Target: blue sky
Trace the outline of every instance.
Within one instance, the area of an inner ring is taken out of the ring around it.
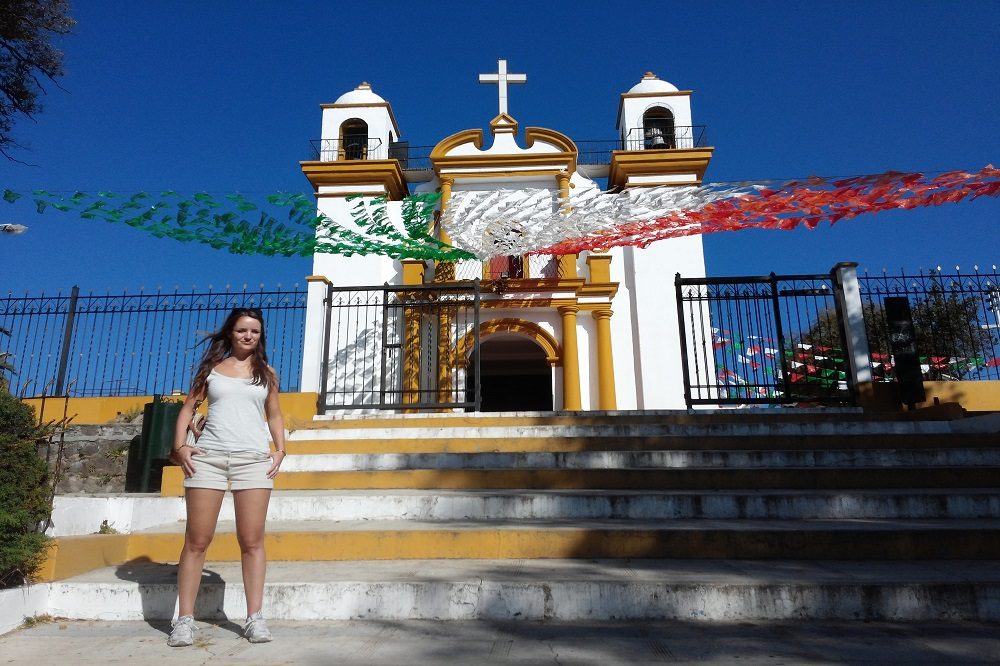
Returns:
[[[693,89],[694,123],[706,125],[715,153],[706,181],[870,174],[892,169],[932,171],[1000,164],[996,111],[1000,95],[1000,2],[660,2],[484,3],[174,1],[155,2],[76,0],[74,33],[62,41],[67,75],[49,93],[37,122],[20,122],[16,136],[32,148],[18,154],[33,167],[0,160],[0,189],[241,192],[252,198],[279,191],[310,192],[298,166],[320,129],[320,103],[331,102],[364,79],[392,104],[405,141],[424,146],[462,129],[486,126],[496,111],[496,87],[477,84],[477,73],[495,71],[497,57],[507,58],[512,71],[528,73],[528,85],[511,87],[510,112],[522,125],[550,127],[578,139],[614,139],[617,99],[649,69],[683,89]],[[0,221],[28,224],[28,234],[0,237],[0,291],[53,292],[77,284],[85,290],[293,284],[312,272],[310,259],[237,256],[63,213],[37,214],[0,203]],[[812,231],[746,231],[705,238],[710,275],[823,272],[842,259],[873,269],[988,266],[1000,260],[1000,201],[993,199],[931,209],[862,217]]]

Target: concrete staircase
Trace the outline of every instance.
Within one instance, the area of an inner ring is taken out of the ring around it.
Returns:
[[[491,415],[423,415],[319,421],[290,435],[288,456],[271,502],[267,542],[270,565],[264,605],[274,619],[651,619],[680,618],[740,620],[791,618],[1000,619],[1000,434],[955,432],[950,422],[873,420],[853,411],[764,410],[755,412]],[[184,532],[179,469],[166,469],[161,498],[86,498],[62,503],[56,526],[130,500],[134,506],[118,509],[118,563],[51,583],[48,612],[56,616],[103,619],[169,618],[173,612],[175,567]],[[199,611],[206,616],[242,617],[243,597],[231,504],[228,500],[211,550]],[[75,536],[64,536],[57,557],[69,556]]]

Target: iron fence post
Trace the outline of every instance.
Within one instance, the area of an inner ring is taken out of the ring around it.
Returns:
[[[79,287],[75,284],[71,290],[65,329],[57,374],[55,395],[62,396],[63,394],[73,332],[76,309],[79,293]]]
[[[480,361],[479,344],[480,346],[480,278],[474,279],[474,354],[474,402],[475,404],[474,411],[478,413],[481,409],[481,384]]]
[[[332,309],[332,284],[328,283],[326,286],[326,295],[323,302],[324,322],[323,347],[323,353],[320,364],[320,391],[317,400],[317,410],[319,415],[325,415],[326,411],[328,383],[329,359],[329,350],[331,329]]]
[[[692,405],[691,400],[691,385],[689,373],[689,366],[687,350],[687,345],[683,307],[683,296],[681,280],[681,275],[678,271],[675,275],[675,288],[680,348],[681,352],[682,371],[684,386],[684,394],[686,406],[690,409]]]
[[[779,295],[777,285],[777,277],[775,273],[771,272],[768,277],[771,288],[772,301],[775,317],[775,332],[777,337],[779,353],[781,357],[781,362],[782,380],[786,402],[792,402],[791,389],[791,383],[788,365],[788,359],[785,353],[785,342],[782,323],[780,303]]]

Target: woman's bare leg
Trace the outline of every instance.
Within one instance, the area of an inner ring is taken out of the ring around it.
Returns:
[[[265,522],[271,490],[265,488],[233,491],[235,508],[237,537],[241,550],[242,573],[247,604],[247,617],[262,609],[264,584],[266,575],[265,532]]]
[[[207,550],[214,536],[220,510],[225,491],[203,488],[188,488],[185,493],[187,517],[184,545],[180,557],[178,572],[179,617],[192,615],[201,580]]]

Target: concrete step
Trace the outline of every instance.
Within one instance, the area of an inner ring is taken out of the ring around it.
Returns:
[[[295,432],[286,444],[290,454],[367,454],[413,453],[504,453],[609,451],[722,450],[773,450],[940,449],[963,448],[967,449],[1000,448],[1000,436],[983,434],[952,434],[944,433],[839,435],[835,434],[789,435],[783,434],[759,435],[683,435],[545,436],[531,437],[521,436],[475,437],[455,432],[435,437],[396,437],[394,432],[357,438],[328,437],[331,431],[317,431],[308,433]]]
[[[296,423],[297,429],[319,429],[347,427],[385,429],[418,425],[425,427],[527,426],[538,425],[580,425],[601,426],[609,424],[673,424],[806,422],[843,421],[914,421],[905,414],[865,414],[862,409],[853,407],[777,408],[750,410],[724,409],[672,410],[630,410],[571,412],[453,412],[433,413],[425,412],[409,414],[382,412],[364,414],[351,411],[312,417],[310,421]]]
[[[919,435],[953,435],[950,423],[933,421],[865,421],[843,420],[811,422],[791,421],[775,421],[763,422],[739,420],[728,422],[658,423],[611,420],[599,425],[562,424],[554,425],[488,425],[472,424],[424,425],[420,422],[405,421],[393,428],[360,428],[351,423],[342,423],[335,427],[302,429],[289,433],[289,441],[305,440],[422,439],[483,438],[490,439],[513,438],[546,438],[579,437],[602,438],[633,437],[732,437],[808,436]]]
[[[957,561],[897,562],[847,561],[835,562],[791,561],[617,560],[410,560],[393,562],[270,562],[263,604],[268,617],[275,620],[407,620],[411,619],[508,621],[666,619],[740,621],[779,619],[924,620],[950,619],[993,621],[1000,619],[1000,561],[965,562]],[[48,614],[59,617],[100,620],[168,620],[173,616],[176,599],[176,566],[149,562],[108,567],[49,585]],[[244,617],[246,603],[238,562],[208,562],[195,614],[201,620]]]
[[[322,492],[318,491],[275,491],[270,502],[267,521],[338,520],[465,520],[678,519],[724,519],[745,518],[766,520],[900,518],[1000,518],[1000,489],[905,489],[896,491],[882,490],[826,490],[680,491],[665,491],[511,490],[427,491],[411,490]],[[125,495],[100,497],[57,497],[50,536],[64,536],[96,533],[103,521],[120,532],[138,531],[186,519],[185,508],[181,498],[155,497],[136,498]],[[220,513],[220,520],[234,520],[233,498],[227,494]]]
[[[635,469],[436,469],[372,471],[283,472],[275,478],[275,488],[285,490],[416,489],[568,489],[645,490],[756,489],[875,489],[906,488],[994,488],[1000,476],[1000,466],[959,467],[869,467],[835,468],[797,467],[755,469],[709,468]],[[183,496],[183,473],[179,467],[170,466],[163,469],[161,491],[164,496]]]
[[[282,472],[361,471],[379,471],[421,469],[593,469],[734,467],[739,468],[812,467],[982,466],[1000,466],[1000,448],[938,448],[934,449],[756,450],[672,450],[485,453],[469,453],[295,454],[288,457],[282,465]]]
[[[591,558],[626,557],[635,558],[756,559],[860,559],[883,560],[944,559],[1000,559],[1000,519],[955,520],[911,519],[823,520],[518,520],[474,521],[287,521],[270,524],[266,539],[268,555],[271,560],[302,561],[392,559]],[[85,561],[112,564],[143,558],[164,562],[176,557],[183,543],[184,523],[173,523],[126,535],[98,535],[61,538],[50,551],[46,580],[55,580],[87,570],[79,568]],[[240,554],[233,523],[221,522],[207,557],[222,561],[239,561]]]

